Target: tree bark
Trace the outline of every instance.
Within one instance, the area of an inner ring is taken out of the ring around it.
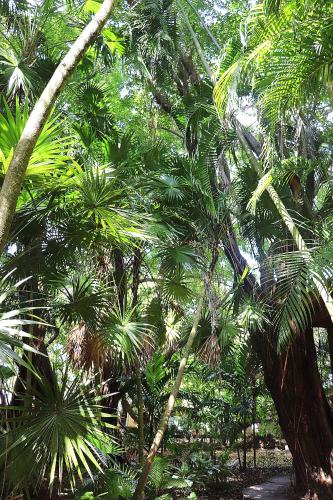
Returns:
[[[27,167],[34,148],[58,95],[95,37],[101,30],[107,21],[111,13],[114,4],[114,0],[105,0],[98,12],[84,29],[57,68],[34,107],[26,124],[16,147],[2,186],[0,197],[0,253],[2,253],[5,247],[12,222],[15,212],[17,201],[24,179]]]
[[[307,493],[310,498],[333,498],[333,420],[332,411],[325,396],[319,374],[313,337],[312,326],[329,328],[332,324],[330,315],[323,301],[316,301],[314,305],[315,311],[311,327],[305,332],[299,332],[286,353],[279,355],[276,346],[275,334],[271,331],[264,334],[260,333],[251,334],[253,345],[262,363],[266,385],[274,401],[278,416],[281,429],[287,442],[293,458],[295,469],[297,487],[301,495]],[[230,219],[223,240],[223,244],[226,255],[235,272],[239,275],[243,272],[246,262],[240,252]],[[243,286],[245,292],[255,297],[264,292],[251,274]]]
[[[256,396],[254,393],[253,397],[253,401],[252,418],[252,431],[253,449],[253,464],[255,468],[257,467],[256,452]]]
[[[139,466],[142,467],[144,462],[144,409],[143,392],[142,385],[141,370],[140,365],[138,359],[135,365],[137,392],[138,423],[138,454]]]
[[[246,423],[244,420],[243,437],[243,459],[242,470],[244,473],[247,469],[247,448],[246,429]]]
[[[333,376],[333,325],[331,324],[326,328],[327,332],[327,337],[329,350],[330,358],[330,363],[332,378]]]
[[[126,308],[127,304],[127,279],[123,253],[119,248],[113,248],[112,255],[114,264],[114,268],[113,277],[117,292],[118,306],[120,313],[123,314]]]
[[[168,425],[169,419],[173,409],[176,400],[186,367],[187,361],[191,351],[194,340],[196,336],[204,302],[205,292],[205,287],[203,287],[197,307],[192,328],[185,347],[183,353],[179,366],[176,378],[167,403],[161,420],[149,452],[147,458],[144,468],[140,477],[135,491],[131,500],[141,500],[143,497],[145,484],[146,484],[148,477],[150,471],[157,452],[159,448]]]
[[[137,389],[137,403],[138,417],[137,421],[138,427],[138,459],[140,467],[142,467],[144,462],[144,405],[142,381],[140,360],[136,358],[135,363],[136,389]],[[138,293],[140,282],[140,271],[142,260],[142,253],[139,247],[134,250],[132,270],[132,308],[134,312],[136,318],[137,316]]]
[[[279,356],[273,346],[260,335],[255,339],[254,346],[262,359],[265,381],[276,407],[280,425],[292,455],[296,474],[296,485],[300,495],[307,494],[309,498],[333,498],[333,415],[323,390],[318,369],[312,328],[308,328],[305,332],[299,333],[285,354]]]

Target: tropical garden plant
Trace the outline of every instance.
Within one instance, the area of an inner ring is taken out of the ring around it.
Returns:
[[[0,436],[1,498],[22,495],[26,498],[140,498],[225,495],[237,463],[244,478],[260,461],[259,443],[280,442],[295,471],[295,495],[332,499],[332,379],[333,369],[332,234],[332,3],[321,0],[226,0],[143,0],[113,5],[113,1],[49,0],[38,2],[4,0],[0,2],[0,280]]]

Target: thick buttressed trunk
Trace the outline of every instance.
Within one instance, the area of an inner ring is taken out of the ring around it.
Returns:
[[[292,455],[294,464],[296,479],[296,488],[300,494],[308,494],[310,498],[333,498],[333,415],[323,390],[317,365],[315,348],[312,327],[303,332],[298,334],[286,353],[279,356],[267,337],[267,342],[262,336],[255,339],[255,347],[262,361],[266,384],[274,401],[278,416],[280,425]]]
[[[314,313],[311,326],[304,332],[298,333],[286,353],[279,355],[277,351],[274,332],[270,331],[252,335],[253,346],[262,364],[266,385],[274,401],[278,416],[280,425],[293,457],[296,477],[296,486],[300,494],[308,494],[308,498],[333,499],[333,415],[323,390],[322,382],[319,374],[312,327],[320,327],[327,328],[328,332],[332,325],[332,321],[321,299],[314,301]],[[240,252],[232,224],[229,218],[226,222],[227,227],[224,235],[223,244],[225,253],[236,274],[240,277],[248,264]],[[250,272],[243,283],[244,292],[259,301],[266,292]]]

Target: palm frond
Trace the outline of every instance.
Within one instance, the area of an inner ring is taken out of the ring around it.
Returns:
[[[68,152],[70,141],[60,133],[61,123],[56,116],[51,116],[45,125],[40,135],[29,161],[26,173],[26,178],[31,178],[36,181],[40,180],[40,176],[45,176],[45,174],[51,174],[64,166],[68,159]],[[2,174],[6,173],[15,148],[22,133],[29,116],[28,104],[27,100],[22,112],[18,100],[16,100],[15,109],[15,115],[13,115],[6,101],[4,101],[5,113],[0,115],[0,161]]]
[[[102,419],[104,415],[101,401],[93,396],[89,387],[83,385],[76,379],[71,383],[65,375],[60,383],[44,380],[39,389],[34,389],[33,393],[22,396],[22,406],[11,408],[20,412],[12,421],[12,426],[1,438],[0,444],[2,451],[0,457],[5,476],[14,488],[39,485],[46,475],[48,479],[48,484],[51,491],[56,483],[61,491],[65,470],[68,475],[72,489],[79,479],[83,481],[85,473],[93,478],[94,471],[102,470],[99,461],[99,454],[115,453],[118,448],[103,428]]]

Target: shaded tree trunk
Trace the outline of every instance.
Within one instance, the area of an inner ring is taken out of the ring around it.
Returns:
[[[112,252],[113,261],[114,265],[114,280],[117,291],[118,304],[119,310],[122,315],[126,307],[127,289],[127,283],[126,272],[123,254],[121,250],[116,247]]]
[[[252,431],[253,451],[253,464],[256,469],[257,464],[256,455],[256,396],[254,392],[253,399],[252,419]]]
[[[139,464],[141,468],[143,466],[144,458],[144,409],[143,394],[141,374],[141,369],[138,360],[135,365],[137,392],[138,421],[138,454]]]
[[[138,458],[140,467],[143,467],[144,457],[144,407],[143,392],[141,372],[140,359],[135,359],[135,368],[137,395],[137,401],[138,417],[137,421],[138,425]],[[132,269],[132,309],[137,309],[136,308],[138,303],[138,292],[140,281],[140,271],[142,260],[142,253],[140,248],[135,248]],[[135,317],[137,317],[137,311],[135,310]]]
[[[280,425],[292,455],[296,477],[296,486],[300,494],[308,494],[312,498],[316,498],[315,493],[320,498],[333,498],[333,415],[323,390],[318,369],[312,328],[308,328],[305,332],[299,333],[285,355],[278,356],[275,350],[263,336],[256,336],[254,345],[262,360],[266,384],[274,401],[278,416]]]
[[[300,494],[308,494],[310,498],[328,499],[333,498],[333,417],[332,412],[324,393],[318,369],[312,327],[317,326],[327,328],[332,324],[330,314],[322,301],[315,301],[314,306],[316,310],[312,322],[312,326],[305,331],[297,334],[287,353],[280,356],[277,352],[275,335],[273,331],[262,333],[253,333],[251,337],[253,345],[263,366],[264,376],[266,385],[274,401],[281,428],[292,455],[296,474],[296,485]],[[237,275],[241,276],[248,264],[240,252],[230,218],[226,222],[227,229],[223,238],[223,245],[225,253],[232,267]],[[250,272],[243,284],[244,292],[258,299],[264,291]]]
[[[37,379],[32,372],[28,372],[28,370],[24,365],[20,365],[18,375],[14,384],[12,404],[18,406],[22,405],[21,396],[26,394],[28,377],[31,376],[31,383],[36,387],[43,383],[43,380],[48,380],[51,384],[54,380],[54,375],[49,356],[48,355],[47,348],[44,341],[46,332],[45,325],[33,325],[33,329],[32,333],[33,337],[32,347],[41,354],[34,353],[30,354],[31,358],[28,359],[27,354],[23,354],[23,361],[30,362],[36,372],[40,375],[41,379]]]
[[[247,449],[246,430],[246,422],[244,422],[243,435],[243,458],[242,471],[244,471],[244,473],[247,469]]]
[[[330,359],[331,374],[333,378],[333,325],[331,324],[326,328],[327,332],[327,336],[329,349]]]

